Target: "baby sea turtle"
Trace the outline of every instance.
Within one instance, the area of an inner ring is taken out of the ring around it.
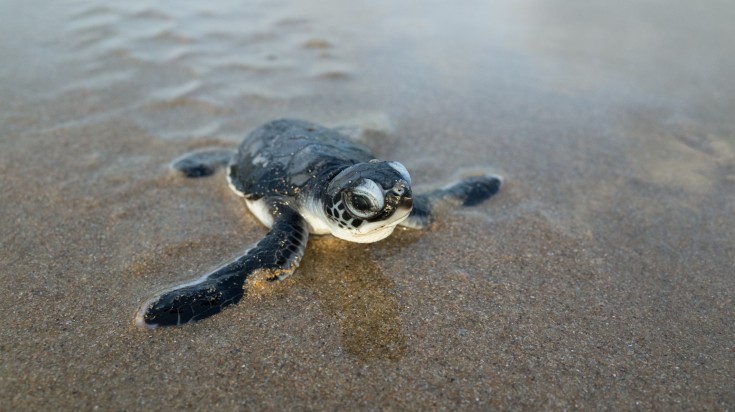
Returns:
[[[160,293],[145,303],[136,316],[136,325],[148,327],[179,325],[203,319],[218,313],[228,306],[239,302],[245,293],[246,281],[257,274],[269,280],[280,280],[294,272],[303,254],[310,234],[331,234],[347,241],[366,243],[379,241],[391,234],[397,225],[413,228],[427,228],[433,220],[439,208],[449,206],[472,206],[484,201],[499,191],[503,180],[497,176],[480,176],[467,178],[443,188],[418,195],[412,193],[410,174],[400,162],[377,160],[368,150],[334,130],[301,120],[282,119],[270,122],[256,129],[242,142],[237,153],[225,149],[193,153],[173,163],[173,167],[188,177],[211,176],[219,167],[228,166],[228,182],[233,191],[244,198],[247,205],[257,218],[270,229],[266,236],[242,256],[204,276]]]

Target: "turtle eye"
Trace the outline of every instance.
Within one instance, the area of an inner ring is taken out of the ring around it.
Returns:
[[[384,199],[383,192],[377,184],[371,180],[365,179],[359,186],[346,190],[342,196],[349,212],[359,218],[370,218],[382,210],[384,205]]]

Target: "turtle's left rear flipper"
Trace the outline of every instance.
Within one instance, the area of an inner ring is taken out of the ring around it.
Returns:
[[[275,204],[276,218],[271,230],[258,244],[244,255],[200,278],[177,286],[153,297],[140,308],[135,320],[136,326],[154,328],[160,326],[176,326],[200,320],[219,313],[227,306],[238,303],[244,295],[245,281],[254,275],[262,271],[268,280],[281,279],[289,275],[296,269],[304,252],[308,239],[308,230],[303,218],[287,206]]]
[[[218,169],[228,165],[235,154],[232,150],[222,149],[208,149],[187,154],[174,161],[171,165],[172,168],[180,172],[185,176],[191,178],[205,177],[214,174]]]

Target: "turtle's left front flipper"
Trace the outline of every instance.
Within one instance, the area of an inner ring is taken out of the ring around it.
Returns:
[[[430,226],[438,214],[447,208],[474,206],[479,204],[498,193],[503,183],[503,179],[496,175],[486,175],[466,178],[443,188],[415,196],[412,210],[408,218],[402,222],[401,226],[417,229],[424,229]]]
[[[234,154],[233,150],[223,149],[208,149],[187,154],[174,161],[170,166],[188,178],[197,178],[209,176],[215,173],[217,170],[226,166],[230,163]]]
[[[292,209],[282,204],[274,204],[275,218],[271,231],[257,245],[235,260],[196,280],[182,284],[157,295],[142,306],[136,317],[136,325],[141,327],[176,326],[200,320],[216,314],[228,306],[239,302],[244,295],[245,281],[254,275],[262,272],[266,279],[273,280],[281,279],[289,275],[296,269],[304,252],[308,239],[308,228],[302,217]]]

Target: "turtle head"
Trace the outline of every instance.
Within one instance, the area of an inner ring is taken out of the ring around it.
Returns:
[[[369,162],[356,164],[345,169],[332,179],[328,187],[323,200],[324,212],[333,235],[349,241],[367,243],[378,241],[390,235],[397,225],[407,218],[412,209],[412,196],[410,175],[404,166],[397,162],[380,161],[376,159]]]

